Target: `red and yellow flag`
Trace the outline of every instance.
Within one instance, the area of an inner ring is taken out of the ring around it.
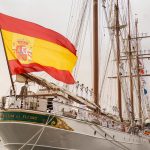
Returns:
[[[71,74],[72,71],[75,65],[77,59],[76,54],[76,50],[72,43],[70,41],[60,34],[52,30],[43,27],[37,24],[19,19],[5,15],[0,13],[0,26],[2,33],[6,50],[10,68],[12,74],[18,74],[34,72],[40,71],[44,71],[46,72],[53,77],[58,80],[68,84],[73,84],[74,80]]]

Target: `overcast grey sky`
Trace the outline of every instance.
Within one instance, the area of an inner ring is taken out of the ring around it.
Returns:
[[[3,13],[19,18],[30,21],[35,22],[45,27],[53,29],[62,34],[65,35],[67,30],[67,26],[71,5],[71,1],[73,0],[0,0],[0,12]],[[131,2],[133,10],[133,14],[138,14],[140,31],[144,32],[145,33],[150,33],[149,31],[150,23],[150,1],[148,0],[131,0]],[[2,45],[1,40],[0,42],[0,91],[0,95],[4,95],[8,93],[9,88],[10,84],[8,73]],[[146,49],[150,48],[148,42],[145,42],[143,46]],[[86,85],[85,75],[82,77],[81,75],[81,79]],[[86,77],[88,72],[86,69],[85,71]],[[89,84],[88,81],[87,84]]]

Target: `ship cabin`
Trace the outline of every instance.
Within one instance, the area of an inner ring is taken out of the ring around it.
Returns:
[[[122,126],[119,121],[115,121],[112,117],[102,113],[98,114],[93,111],[96,109],[95,105],[91,102],[89,102],[85,99],[81,97],[74,95],[68,91],[62,90],[56,87],[54,87],[50,90],[45,89],[47,88],[42,88],[38,90],[39,91],[35,93],[31,91],[28,91],[27,95],[21,95],[11,96],[7,96],[2,98],[0,106],[2,110],[9,110],[26,111],[34,113],[50,114],[49,113],[53,114],[57,116],[62,116],[83,121],[85,121],[100,125],[107,128],[111,128],[122,131]]]

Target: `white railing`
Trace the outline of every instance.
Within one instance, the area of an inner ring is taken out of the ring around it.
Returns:
[[[63,116],[67,117],[84,121],[86,121],[100,125],[106,127],[122,131],[123,124],[120,123],[115,121],[112,119],[104,115],[94,113],[94,112],[82,105],[80,105],[72,101],[66,101],[62,99],[61,100],[56,98],[54,98],[52,102],[53,104],[53,109],[47,109],[47,99],[40,99],[32,97],[24,98],[23,99],[19,98],[16,101],[15,97],[6,97],[8,98],[4,99],[3,100],[1,103],[1,108],[4,109],[16,109],[31,110],[40,112],[51,113],[61,116]]]

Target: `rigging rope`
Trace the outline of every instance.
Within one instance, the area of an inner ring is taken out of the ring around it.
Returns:
[[[81,9],[78,11],[76,9],[77,13],[76,11],[77,17],[76,15],[77,20],[76,21],[76,25],[74,22],[75,26],[74,24],[74,30],[71,30],[75,33],[72,35],[73,42],[76,43],[77,38],[80,38],[78,37],[77,36],[80,29],[81,24],[82,26],[82,19],[84,15],[85,11],[84,13],[86,5],[87,1],[88,0],[85,0],[83,1],[82,2],[81,8],[79,4],[77,7],[77,9]]]
[[[99,95],[100,99],[101,99],[103,87],[104,86],[104,82],[105,80],[108,67],[111,54],[111,51],[114,47],[113,38],[114,37],[110,36],[110,40],[112,41],[112,47],[110,49],[108,57],[106,64],[106,65],[103,78],[102,81],[101,87],[100,90],[101,88],[100,93],[100,97]],[[107,16],[106,10],[105,7],[102,8],[104,8],[104,11],[107,24],[109,27],[108,21],[109,23]],[[103,6],[104,6],[104,4],[105,0],[103,0]],[[110,31],[109,34],[111,35]]]
[[[49,114],[48,118],[44,126],[38,131],[26,143],[25,142],[23,146],[20,147],[18,150],[22,150],[25,146],[28,145],[29,142],[36,137],[40,133],[40,134],[37,139],[33,146],[33,145],[31,150],[33,150],[39,139],[40,139],[41,136],[44,131],[45,128],[46,128],[47,125],[54,119],[55,116],[53,115],[53,117],[50,119],[51,114]],[[49,119],[50,119],[50,120]]]
[[[73,15],[72,17],[73,14],[74,6],[73,2],[75,1],[72,0],[71,7],[71,11],[69,17],[68,25],[67,26],[67,30],[66,35],[69,39],[69,35],[67,34],[69,34],[69,30],[71,25],[70,26],[72,19]]]
[[[124,95],[124,99],[127,100],[127,95],[128,95],[130,94],[125,94],[126,92],[125,93],[126,89],[125,91],[124,86],[128,87],[126,86],[128,85],[126,80],[125,78],[126,83],[125,81],[124,84],[126,85],[122,85],[122,90]],[[108,64],[106,67],[105,73],[103,78],[102,83],[100,94],[100,98],[101,96],[101,95],[103,88],[104,81],[106,74],[108,66]],[[110,22],[107,18],[108,18],[107,15],[106,11],[106,7],[104,7],[105,15],[106,17],[105,16],[108,27],[110,26]],[[123,32],[119,32],[121,33],[125,33],[124,37],[126,35],[127,35],[126,32],[127,34],[127,30],[126,29],[122,29],[125,31]],[[126,50],[125,46],[124,43],[125,44],[123,40],[123,37],[122,39],[123,43],[122,41],[123,44],[121,44],[124,46],[124,50]],[[124,18],[123,20],[123,24],[126,24],[126,22]],[[103,0],[103,6],[105,6],[105,0]],[[128,114],[130,114],[128,109],[127,109],[128,111],[127,110]],[[122,80],[120,75],[119,79],[120,77],[120,80]],[[127,90],[128,92],[126,93],[129,93],[128,88]],[[120,16],[121,19],[121,14],[119,14]],[[124,103],[127,104],[127,101]],[[126,104],[126,108],[128,108],[127,106]],[[112,40],[113,38],[114,37],[111,38]],[[106,62],[108,63],[110,61]],[[112,5],[112,0],[111,3]],[[111,11],[110,13],[112,13]],[[111,33],[110,36],[111,37]],[[112,11],[112,8],[111,9]]]
[[[74,39],[73,38],[75,33],[75,29],[77,25],[75,22],[78,22],[73,18],[78,18],[79,16],[78,17],[78,12],[82,11],[81,10],[80,6],[82,1],[81,0],[77,0],[77,2],[76,2],[73,0],[72,3],[73,8],[72,9],[70,15],[71,18],[69,18],[68,27],[67,32],[68,38],[72,40],[73,44],[74,43]],[[72,29],[71,27],[72,25]],[[74,2],[76,3],[73,3]],[[76,15],[73,15],[74,14]]]
[[[82,28],[83,31],[83,26],[86,26],[85,27],[84,33],[82,32],[80,30],[80,36],[78,37],[78,41],[76,43],[78,47],[79,50],[80,48],[80,53],[78,53],[78,61],[75,69],[74,72],[75,79],[77,79],[77,75],[78,75],[79,68],[81,61],[83,50],[84,43],[85,41],[86,33],[89,21],[88,17],[89,19],[91,9],[90,8],[88,9],[87,10],[88,6],[87,4],[86,7],[86,11],[88,11],[87,14],[87,16],[83,16],[87,18],[84,19],[84,24],[83,21],[81,25],[82,27],[79,28]],[[90,7],[90,2],[92,2],[88,0],[87,3],[88,5],[88,2]],[[81,34],[81,32],[82,33],[82,37]],[[86,13],[85,11],[84,13]],[[82,38],[84,39],[81,39]]]
[[[107,141],[111,142],[114,145],[122,149],[122,150],[131,150],[127,147],[124,145],[121,142],[117,141],[113,137],[103,130],[99,126],[95,125],[101,131],[104,133],[104,135],[99,132],[98,130],[95,129],[94,127],[93,128],[91,124],[88,125],[93,129],[97,131],[97,133],[106,139]],[[107,138],[107,136],[108,136],[110,139]],[[105,136],[106,134],[107,136]],[[110,140],[111,139],[111,140]]]

